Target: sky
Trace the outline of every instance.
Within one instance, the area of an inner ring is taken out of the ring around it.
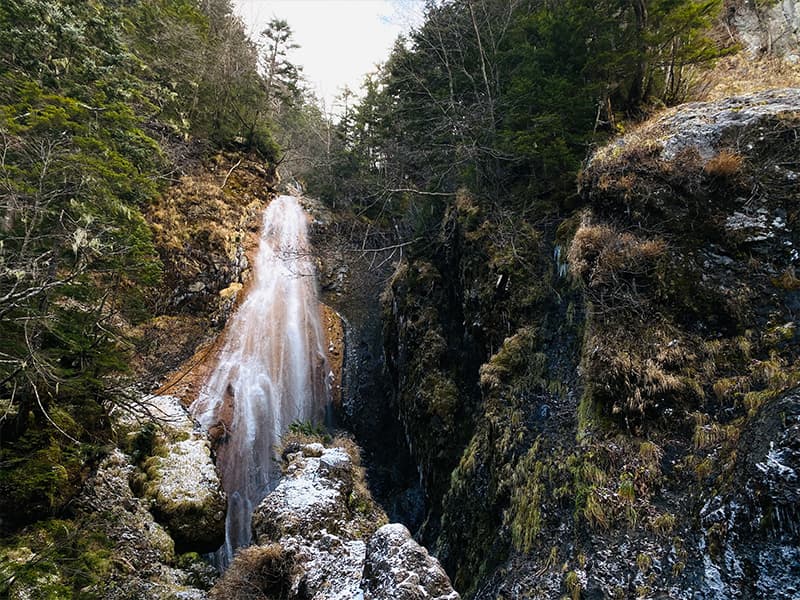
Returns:
[[[334,99],[345,85],[355,91],[359,88],[365,75],[386,60],[397,36],[408,31],[413,24],[420,23],[423,0],[234,0],[235,10],[244,21],[252,37],[256,39],[269,20],[274,17],[286,20],[294,34],[294,42],[301,46],[290,54],[290,61],[302,67],[307,81],[325,103],[326,109],[336,111]]]

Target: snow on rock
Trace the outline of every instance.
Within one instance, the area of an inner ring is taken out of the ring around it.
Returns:
[[[411,538],[407,529],[401,525],[384,526],[376,531],[386,518],[358,501],[357,481],[364,475],[345,449],[340,447],[326,448],[321,444],[295,444],[284,449],[284,476],[276,488],[258,506],[253,515],[253,530],[256,543],[265,550],[276,543],[293,562],[287,598],[310,600],[383,600],[424,599],[455,600],[459,598],[438,562]],[[215,597],[225,597],[224,580],[214,590]],[[228,572],[237,572],[238,555]],[[242,567],[248,553],[242,553]]]
[[[321,444],[306,444],[300,451],[287,454],[288,465],[285,476],[276,488],[254,511],[253,522],[254,536],[260,545],[292,536],[302,536],[314,530],[336,533],[348,530],[350,513],[347,503],[353,482],[353,464],[346,452],[340,448],[325,449]]]
[[[115,430],[120,438],[129,438],[127,441],[139,434],[142,428],[150,424],[157,424],[169,430],[178,431],[194,430],[194,423],[178,398],[167,395],[145,395],[139,401],[113,407],[110,412]]]
[[[152,500],[155,517],[167,527],[178,545],[200,552],[214,550],[223,542],[227,499],[211,455],[211,444],[206,434],[192,420],[178,398],[171,396],[145,396],[135,413],[131,411],[119,411],[115,416],[118,429],[126,431],[128,437],[140,435],[141,429],[151,423],[158,426],[153,454],[144,464],[146,480],[143,486],[144,496]]]
[[[197,433],[192,433],[190,438],[167,446],[166,456],[155,456],[148,459],[145,465],[148,481],[144,489],[145,495],[153,500],[156,514],[168,528],[178,543],[198,551],[209,551],[218,547],[223,539],[226,509],[226,497],[211,457],[211,448],[207,438]]]
[[[763,405],[747,424],[740,437],[735,469],[737,485],[726,494],[715,495],[706,502],[700,513],[700,524],[707,539],[700,541],[704,570],[703,586],[707,591],[706,598],[765,597],[786,600],[800,598],[800,487],[797,482],[800,469],[800,389],[795,389]]]
[[[589,165],[617,160],[629,160],[622,153],[627,149],[639,146],[645,141],[657,148],[661,159],[671,161],[682,152],[690,149],[696,151],[704,163],[718,154],[721,141],[738,132],[756,128],[760,124],[787,116],[796,115],[800,109],[800,88],[786,88],[765,91],[708,102],[697,102],[687,103],[666,111],[659,117],[653,119],[644,126],[616,140],[594,154]]]
[[[135,469],[120,451],[115,450],[101,463],[93,477],[89,479],[83,491],[76,501],[79,511],[97,516],[104,533],[114,542],[122,558],[129,563],[132,571],[140,572],[144,576],[152,575],[151,569],[157,569],[159,564],[171,562],[174,558],[174,543],[164,528],[155,521],[148,509],[148,503],[134,495],[128,482]]]
[[[253,534],[260,545],[278,543],[293,555],[297,567],[292,586],[295,593],[305,590],[310,600],[350,600],[358,596],[361,573],[367,546],[360,538],[360,532],[375,528],[360,514],[350,509],[349,502],[353,487],[355,466],[346,451],[341,448],[325,448],[321,443],[292,446],[284,453],[286,462],[285,475],[273,492],[266,497],[253,513]]]
[[[413,540],[408,530],[402,524],[388,524],[380,528],[369,541],[362,585],[365,600],[456,600],[461,597],[454,591],[446,574],[437,560],[428,553],[426,549]]]
[[[72,505],[76,518],[85,524],[85,528],[103,536],[113,543],[114,551],[112,562],[114,567],[106,580],[86,590],[90,595],[112,600],[135,597],[144,600],[171,598],[183,598],[187,600],[201,600],[207,597],[205,592],[192,586],[190,573],[170,566],[175,562],[174,542],[162,526],[157,523],[148,509],[148,502],[135,496],[129,482],[135,470],[123,453],[117,449],[101,462],[95,474],[90,478]]]

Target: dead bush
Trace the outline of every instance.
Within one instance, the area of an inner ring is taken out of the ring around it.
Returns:
[[[285,550],[279,543],[265,546],[253,546],[241,549],[236,555],[230,566],[209,593],[209,600],[288,600],[291,596],[292,573],[294,564],[293,555]]]
[[[663,256],[667,248],[666,242],[662,238],[645,239],[627,232],[621,232],[606,224],[594,224],[584,221],[578,229],[570,246],[567,257],[573,271],[590,290],[605,287],[611,287],[625,279],[635,278],[651,272],[658,259]]]
[[[739,154],[730,150],[724,149],[706,163],[704,167],[704,172],[710,176],[720,178],[731,178],[740,173],[743,161],[743,157]]]

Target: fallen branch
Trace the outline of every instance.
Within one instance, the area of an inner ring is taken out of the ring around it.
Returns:
[[[419,195],[436,196],[454,196],[457,194],[454,192],[434,192],[422,191],[414,189],[408,188],[397,188],[393,189],[386,189],[385,192],[396,193],[414,193]]]
[[[421,240],[423,238],[416,238],[412,240],[397,244],[374,249],[368,248],[363,248],[355,252],[365,252],[379,253],[384,251],[393,250],[407,246],[411,245]]]
[[[229,178],[233,171],[241,164],[242,160],[243,159],[239,159],[239,161],[234,165],[231,168],[226,175],[220,188],[220,189],[224,189],[225,185],[226,185]]]

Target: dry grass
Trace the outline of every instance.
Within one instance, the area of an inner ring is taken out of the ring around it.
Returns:
[[[778,58],[764,58],[753,60],[744,53],[740,53],[720,60],[712,71],[706,74],[703,84],[695,89],[694,95],[698,100],[709,101],[769,89],[791,87],[800,87],[800,64],[792,65]]]
[[[240,550],[236,555],[233,562],[209,593],[209,600],[284,600],[291,597],[292,572],[294,567],[294,557],[279,544],[272,544],[267,546],[253,546]]]
[[[583,513],[587,521],[592,527],[604,529],[608,529],[610,518],[606,508],[609,504],[608,500],[604,499],[600,491],[596,488],[591,490],[587,498]]]
[[[656,468],[660,469],[660,463],[663,456],[663,451],[661,447],[652,441],[643,441],[639,447],[639,457],[648,465],[652,468]]]
[[[621,232],[606,224],[593,224],[585,220],[578,229],[568,251],[567,258],[575,274],[579,276],[590,289],[611,285],[623,278],[644,275],[653,269],[657,261],[667,250],[667,243],[662,238],[646,239],[627,232]]]
[[[735,444],[738,440],[740,429],[736,423],[724,425],[714,421],[707,414],[699,412],[693,412],[692,416],[695,422],[695,427],[692,440],[695,448],[700,450]]]
[[[704,166],[705,173],[712,177],[723,178],[732,178],[740,173],[744,159],[741,155],[731,150],[723,149],[715,156],[709,160]]]
[[[663,513],[652,518],[649,523],[650,529],[660,535],[669,535],[673,530],[676,523],[676,516],[670,513]]]

